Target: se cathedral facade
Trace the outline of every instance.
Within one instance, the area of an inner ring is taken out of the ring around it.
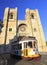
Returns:
[[[39,52],[46,52],[47,50],[45,39],[42,27],[40,20],[39,14],[37,9],[35,10],[31,10],[27,8],[26,11],[25,20],[18,20],[18,9],[17,8],[11,9],[7,7],[8,8],[5,8],[4,16],[3,21],[3,25],[4,25],[2,29],[2,31],[0,35],[0,45],[7,44],[5,45],[11,44],[8,42],[11,42],[9,41],[15,37],[20,36],[28,36],[26,37],[31,36],[36,37],[37,41],[38,47]],[[16,41],[16,38],[15,39]]]

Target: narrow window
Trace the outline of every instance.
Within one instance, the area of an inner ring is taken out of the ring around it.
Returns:
[[[13,13],[10,13],[9,18],[12,19],[13,19]]]
[[[34,48],[36,48],[36,42],[34,42]]]
[[[34,31],[36,31],[36,28],[34,28]]]
[[[9,31],[12,31],[12,28],[9,28]]]
[[[34,14],[32,12],[31,17],[33,20],[34,18]]]

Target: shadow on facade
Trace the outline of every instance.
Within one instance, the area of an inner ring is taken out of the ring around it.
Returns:
[[[15,35],[14,39],[10,40],[9,44],[5,45],[5,44],[0,45],[0,62],[1,60],[0,65],[14,65],[22,59],[17,57],[14,55],[15,56],[11,56],[11,54],[13,51],[12,45],[16,43],[17,43],[18,39],[17,41],[15,41],[16,37]]]

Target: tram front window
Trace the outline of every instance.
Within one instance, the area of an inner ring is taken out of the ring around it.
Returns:
[[[37,45],[35,41],[34,42],[33,47],[36,48],[37,48]]]
[[[32,42],[28,42],[28,45],[31,49],[32,47]]]
[[[27,42],[24,42],[24,48],[27,48]]]

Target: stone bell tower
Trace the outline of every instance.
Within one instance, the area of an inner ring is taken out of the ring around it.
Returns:
[[[30,25],[29,27],[31,31],[30,34],[30,36],[32,36],[36,37],[37,41],[38,47],[39,52],[46,52],[47,50],[45,39],[43,30],[40,19],[39,14],[37,9],[35,10],[26,9],[26,19],[27,23]]]
[[[17,8],[11,9],[8,8],[8,12],[7,12],[8,14],[7,15],[8,15],[8,17],[6,17],[6,12],[5,12],[4,20],[6,19],[6,22],[7,24],[6,25],[7,27],[6,27],[6,44],[8,44],[10,40],[14,38],[15,35],[16,35],[16,29],[18,29],[16,28],[16,24],[17,24]],[[6,18],[7,18],[7,19]],[[5,22],[5,21],[4,21]]]
[[[9,44],[9,42],[12,38],[13,40],[13,38],[16,34],[16,27],[17,15],[17,8],[11,9],[7,7],[8,8],[5,8],[4,16],[3,21],[4,28],[3,26],[2,31],[0,37],[0,43],[3,44]]]

